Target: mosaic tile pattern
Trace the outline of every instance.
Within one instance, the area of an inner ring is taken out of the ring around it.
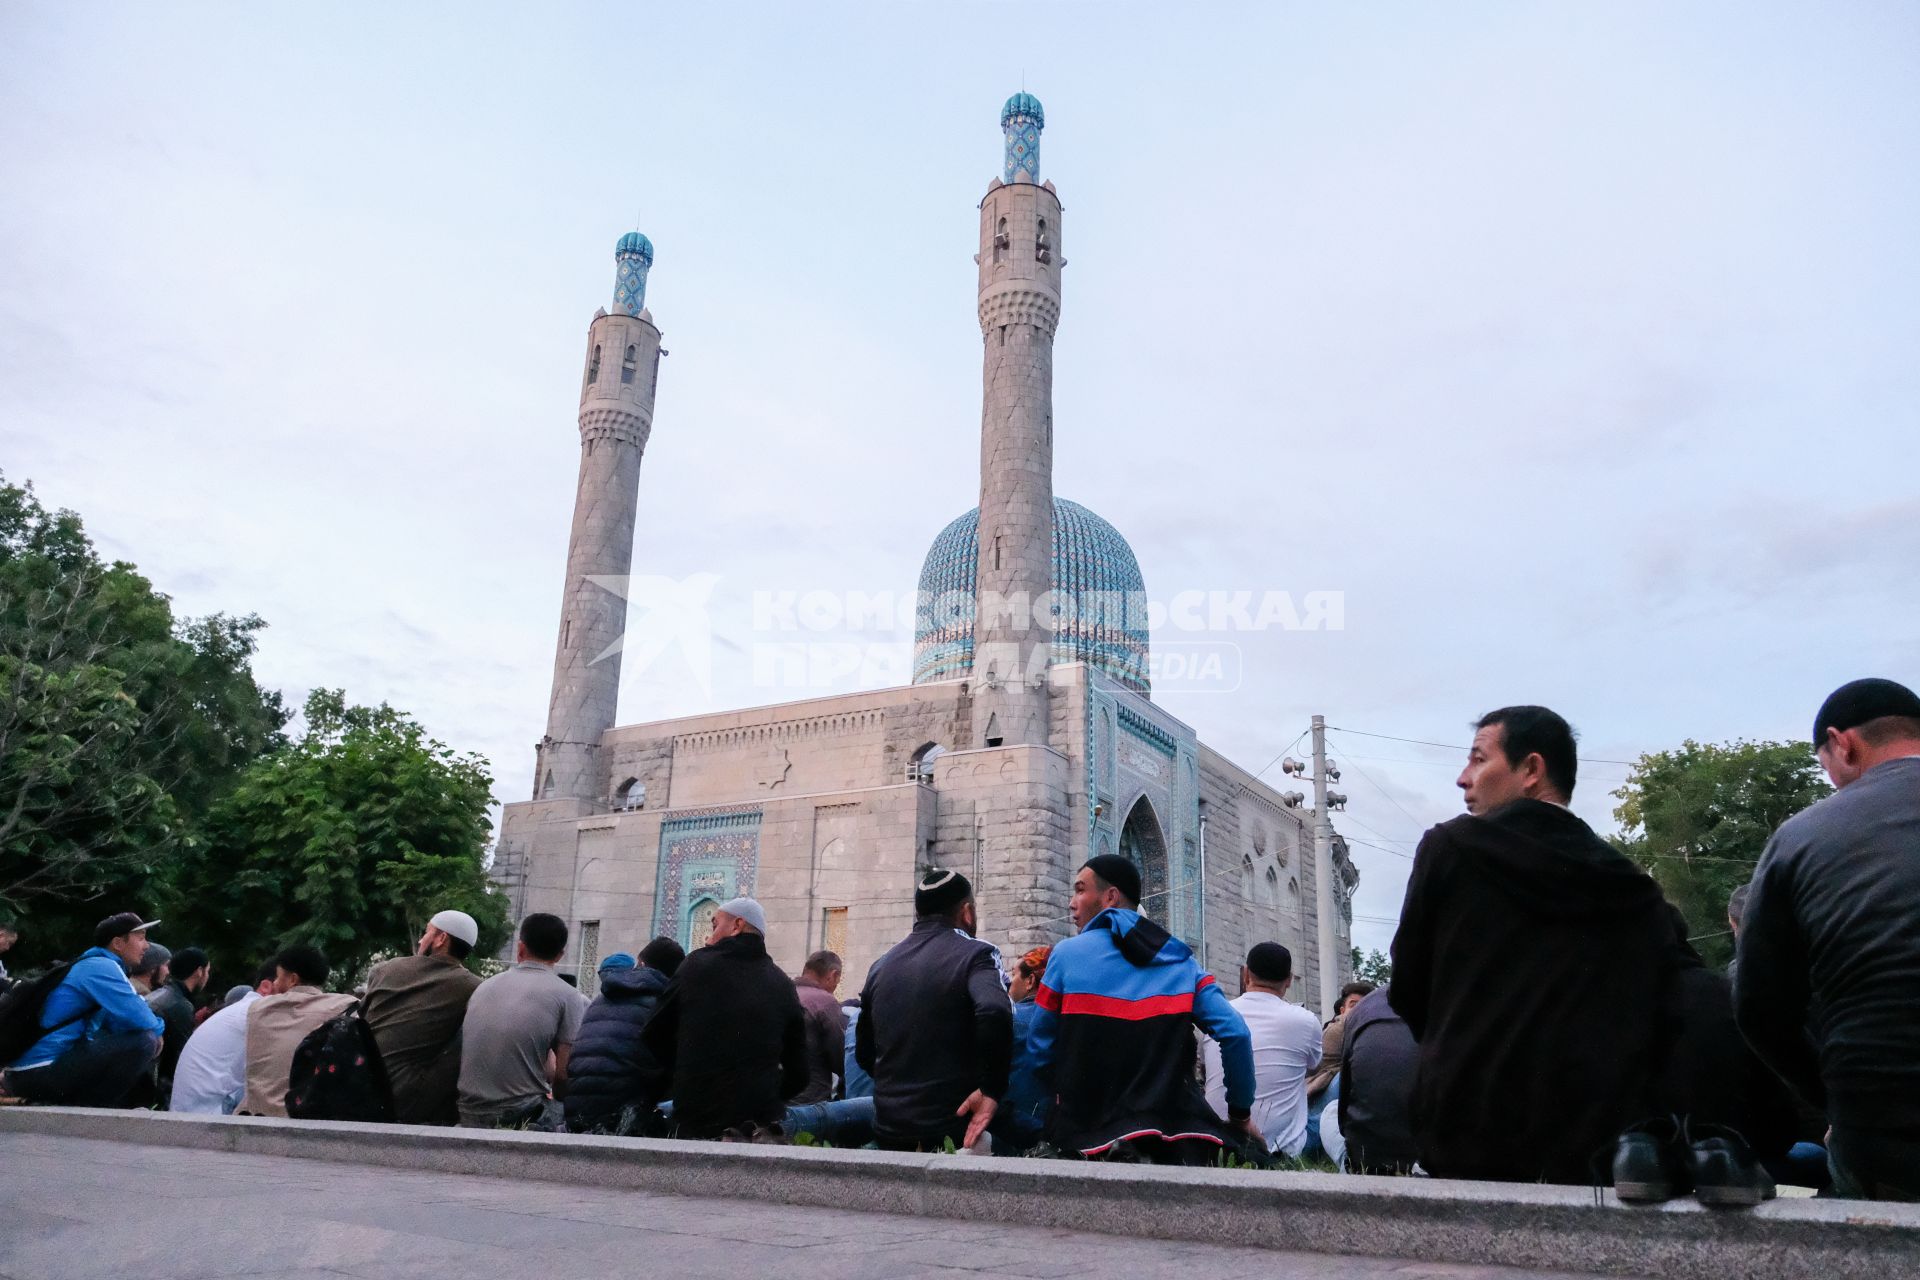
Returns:
[[[653,247],[647,237],[636,231],[625,234],[616,245],[616,281],[612,313],[638,316],[644,308],[647,277],[654,258]]]
[[[672,936],[689,950],[703,943],[714,907],[734,897],[753,895],[757,868],[762,811],[757,805],[700,810],[662,822],[653,926],[653,934]]]
[[[1039,183],[1040,134],[1044,127],[1044,112],[1039,101],[1030,94],[1021,91],[1008,99],[1001,114],[1001,122],[1005,136],[1003,182],[1010,184],[1017,182]]]
[[[1054,662],[1085,661],[1137,693],[1150,693],[1145,585],[1136,559],[1125,539],[1108,522],[1080,504],[1055,497],[1053,527],[1053,591],[1071,600],[1073,616],[1056,627],[1052,653]],[[978,570],[978,508],[953,520],[935,539],[924,562],[919,587],[913,681],[919,683],[957,678],[971,672],[974,640],[973,598]]]

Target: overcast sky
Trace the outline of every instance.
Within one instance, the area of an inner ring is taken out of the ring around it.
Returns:
[[[638,223],[658,248],[648,298],[668,347],[643,474],[635,568],[710,601],[717,636],[707,680],[674,649],[624,679],[623,722],[892,682],[907,633],[826,633],[883,658],[814,688],[769,688],[754,673],[754,591],[910,591],[932,536],[977,499],[980,341],[974,311],[975,205],[1000,163],[999,104],[1023,84],[1046,104],[1042,168],[1064,198],[1065,306],[1056,348],[1056,492],[1095,508],[1130,538],[1155,598],[1191,589],[1345,593],[1343,630],[1241,633],[1238,689],[1161,695],[1207,741],[1257,770],[1322,712],[1337,727],[1457,745],[1488,707],[1538,700],[1570,716],[1589,756],[1574,807],[1605,832],[1625,759],[1687,739],[1800,738],[1826,691],[1866,673],[1919,681],[1920,7],[1886,4],[772,6],[110,6],[17,2],[0,8],[0,468],[82,515],[105,552],[135,561],[186,614],[259,612],[268,622],[257,669],[296,702],[318,684],[411,710],[439,737],[491,759],[502,799],[526,798],[543,723],[578,451],[574,416],[587,322],[611,298],[613,240]],[[1458,811],[1458,752],[1334,733],[1362,882],[1357,940],[1385,947],[1418,831]]]

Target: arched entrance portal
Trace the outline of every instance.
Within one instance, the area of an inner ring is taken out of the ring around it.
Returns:
[[[1167,852],[1161,826],[1147,798],[1142,795],[1130,810],[1121,831],[1120,854],[1140,869],[1142,881],[1142,913],[1171,928]]]

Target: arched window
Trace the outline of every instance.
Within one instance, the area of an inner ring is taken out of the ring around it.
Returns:
[[[1052,254],[1050,242],[1048,238],[1047,225],[1044,218],[1039,218],[1036,239],[1036,259],[1043,263],[1050,262]]]
[[[646,789],[644,783],[636,778],[629,778],[615,793],[615,809],[622,811],[632,811],[644,809],[646,801]]]
[[[628,384],[633,383],[637,367],[637,354],[635,345],[627,345],[621,375],[622,384]]]
[[[1279,902],[1279,891],[1277,871],[1270,866],[1265,872],[1265,904],[1269,906],[1277,906]]]
[[[590,386],[596,382],[601,362],[601,348],[597,343],[592,349],[587,377],[587,381]]]
[[[1255,900],[1256,873],[1251,857],[1243,857],[1241,891],[1243,900],[1251,905]]]
[[[933,785],[935,762],[947,750],[943,746],[931,742],[924,745],[915,752],[909,762],[907,772],[907,781],[928,785]]]
[[[996,264],[1003,261],[1005,252],[1010,243],[1007,218],[1003,216],[998,219],[996,231],[993,240],[993,260]]]
[[[555,782],[551,769],[546,774],[541,789],[541,799],[551,798],[555,791]]]

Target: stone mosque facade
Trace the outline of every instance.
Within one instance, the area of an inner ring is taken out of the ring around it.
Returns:
[[[614,586],[630,573],[642,458],[651,429],[662,336],[644,302],[654,247],[636,231],[617,243],[614,303],[591,322],[578,413],[581,459],[546,734],[537,747],[533,798],[505,805],[494,872],[518,914],[547,910],[570,922],[569,962],[591,992],[598,958],[663,934],[699,946],[718,903],[749,894],[766,908],[769,952],[790,973],[820,947],[842,954],[850,987],[911,926],[913,885],[927,867],[960,869],[975,883],[982,934],[1008,954],[1066,936],[1071,876],[1090,855],[1118,851],[1142,868],[1146,913],[1189,942],[1232,991],[1249,945],[1277,939],[1296,956],[1296,995],[1316,1007],[1323,961],[1346,980],[1356,870],[1338,836],[1331,843],[1332,956],[1321,956],[1311,811],[1200,741],[1192,728],[1152,701],[1144,608],[1100,607],[1145,600],[1143,575],[1127,540],[1091,509],[1053,494],[1052,340],[1061,316],[1064,219],[1054,185],[1039,178],[1042,105],[1023,91],[1003,107],[1004,164],[979,205],[977,308],[984,350],[980,505],[939,530],[924,563],[911,685],[642,724],[618,725],[616,703],[627,600]],[[1058,599],[1064,592],[1083,602],[1056,625],[994,602]]]

